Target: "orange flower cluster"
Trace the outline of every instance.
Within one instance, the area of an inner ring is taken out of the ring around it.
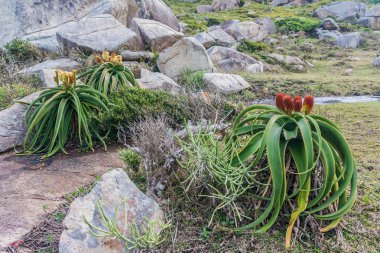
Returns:
[[[301,96],[295,96],[294,99],[290,96],[282,93],[280,93],[276,95],[276,107],[282,110],[288,114],[290,114],[294,112],[299,112],[303,111],[305,114],[309,114],[313,108],[314,106],[314,97],[309,95],[310,96],[306,96],[303,100]]]
[[[70,71],[55,70],[55,74],[56,74],[54,79],[58,86],[60,83],[61,82],[64,87],[68,88],[76,84],[76,70]]]
[[[116,65],[117,64],[122,64],[122,56],[120,55],[116,55],[116,53],[114,52],[111,53],[111,56],[108,51],[103,51],[102,54],[102,56],[96,56],[96,61],[101,64],[105,63],[106,62],[111,62],[111,63]]]

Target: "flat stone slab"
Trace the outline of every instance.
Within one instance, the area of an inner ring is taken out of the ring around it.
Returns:
[[[241,76],[233,74],[213,73],[205,73],[203,79],[205,83],[209,86],[209,88],[213,89],[224,94],[228,94],[238,92],[242,90],[250,87],[250,84],[241,77]]]
[[[93,153],[75,153],[68,155],[58,155],[48,159],[42,164],[37,156],[18,156],[12,153],[0,154],[0,250],[13,242],[18,240],[25,234],[42,221],[43,215],[56,209],[60,204],[64,202],[62,196],[72,192],[83,186],[91,183],[99,176],[115,168],[119,168],[124,166],[119,157],[116,147],[109,147],[108,153],[103,150],[97,150]]]
[[[43,70],[46,69],[51,69],[70,70],[75,69],[80,67],[81,65],[77,62],[69,58],[61,58],[59,59],[51,60],[47,60],[45,61],[19,71],[19,74],[27,75],[38,74]]]

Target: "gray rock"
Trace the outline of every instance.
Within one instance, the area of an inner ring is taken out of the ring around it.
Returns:
[[[54,79],[56,74],[55,71],[55,69],[44,69],[40,71],[39,75],[44,87],[45,87],[49,88],[56,87],[56,83]]]
[[[290,56],[284,56],[279,54],[273,53],[268,55],[269,58],[279,63],[287,65],[299,65],[306,66],[307,64],[299,58],[298,57]]]
[[[214,10],[218,11],[223,10],[227,10],[240,7],[239,6],[240,0],[213,0],[211,4],[211,6]]]
[[[204,81],[208,87],[224,94],[228,94],[237,92],[250,87],[249,83],[244,80],[241,76],[237,75],[230,74],[216,73],[205,73],[203,79]]]
[[[184,34],[173,29],[157,21],[138,18],[133,18],[130,28],[137,34],[139,35],[142,40],[143,44],[149,46],[149,48],[155,51],[161,51],[171,46],[179,40],[184,37]]]
[[[236,19],[234,20],[228,20],[223,22],[219,24],[221,30],[222,28],[223,30],[226,29],[233,24],[238,23],[241,21]]]
[[[292,72],[301,73],[307,72],[307,68],[303,65],[290,65],[289,68]]]
[[[340,36],[342,35],[339,31],[335,30],[330,30],[316,29],[316,33],[317,33],[319,39],[335,39]]]
[[[376,17],[370,17],[364,16],[366,17],[362,17],[357,20],[356,23],[357,24],[367,27],[377,30],[379,30],[380,28],[380,16]]]
[[[207,28],[207,32],[214,31],[222,28],[221,27],[220,25],[214,25],[212,26],[211,26]]]
[[[375,67],[378,67],[379,69],[380,65],[380,56],[379,56],[375,58],[373,62],[373,66]]]
[[[215,10],[210,6],[212,5],[201,5],[197,6],[197,12],[200,13],[214,12]]]
[[[269,33],[266,26],[265,25],[261,25],[253,21],[245,21],[243,22],[235,23],[229,26],[225,31],[232,36],[235,40],[239,41],[246,40],[257,41],[261,41],[267,37]]]
[[[92,224],[104,228],[98,209],[96,207],[96,203],[100,199],[106,215],[113,217],[115,205],[118,209],[116,219],[118,228],[123,230],[127,238],[131,237],[130,227],[134,221],[140,229],[146,218],[152,221],[158,221],[164,223],[164,214],[157,203],[139,190],[122,169],[115,169],[103,175],[97,184],[88,195],[76,199],[71,203],[69,211],[63,222],[65,229],[61,235],[59,245],[59,252],[64,253],[72,253],[77,252],[90,253],[100,253],[129,252],[120,241],[108,237],[98,238],[89,233],[89,227],[84,220],[83,216]],[[155,227],[156,232],[159,232],[159,228]],[[124,220],[127,216],[127,221]],[[127,225],[124,231],[125,224]]]
[[[174,94],[181,92],[181,87],[174,81],[170,78],[161,73],[156,72],[152,72],[146,69],[142,68],[141,71],[141,78],[137,80],[141,88],[155,90],[161,90]]]
[[[335,44],[338,46],[346,48],[356,48],[361,45],[364,41],[364,38],[357,32],[353,32],[355,33],[351,33],[340,36],[337,37],[336,40]]]
[[[208,32],[208,35],[212,37],[215,41],[215,44],[221,46],[226,47],[230,47],[236,44],[237,43],[236,40],[223,30],[221,29],[217,29],[219,30],[216,30]]]
[[[153,59],[154,55],[152,52],[146,51],[138,51],[122,50],[120,53],[121,56],[124,61],[139,61],[144,60],[148,61]]]
[[[261,28],[261,30],[263,29],[267,31],[268,34],[274,34],[276,31],[276,26],[272,19],[271,19],[267,17],[263,18],[260,18],[255,20],[255,22],[259,24]]]
[[[26,133],[26,128],[24,122],[25,115],[27,108],[27,104],[16,103],[6,109],[0,111],[0,152],[4,152],[22,144]],[[20,100],[24,102],[31,102],[39,96],[40,92],[36,92],[21,99]]]
[[[208,48],[213,46],[217,43],[216,42],[209,34],[205,32],[203,32],[196,34],[194,37],[197,41],[201,43],[205,48]]]
[[[260,73],[264,72],[264,65],[262,64],[255,63],[257,64],[252,64],[245,67],[244,71],[246,72],[253,73]]]
[[[331,18],[327,18],[323,20],[321,25],[323,29],[328,30],[337,30],[339,31],[340,29],[338,24]]]
[[[161,22],[178,31],[180,29],[178,21],[168,6],[160,0],[87,0],[65,1],[60,0],[40,1],[34,1],[15,0],[4,2],[0,11],[0,23],[4,25],[0,31],[0,47],[17,37],[28,40],[39,47],[46,50],[55,51],[59,50],[56,38],[56,32],[81,21],[81,19],[100,14],[110,14],[115,17],[118,21],[124,25],[130,25],[132,18],[137,17],[152,19]]]
[[[248,65],[256,64],[263,65],[263,63],[257,60],[234,49],[230,48],[215,46],[208,49],[207,52],[212,62],[220,68],[226,71],[233,71],[244,70]]]
[[[38,74],[43,70],[46,69],[54,69],[67,70],[71,70],[76,69],[81,67],[81,65],[77,62],[68,58],[59,58],[61,59],[51,60],[47,60],[45,61],[19,71],[19,74],[27,75]]]
[[[367,10],[367,6],[363,3],[351,1],[346,1],[342,2],[334,2],[330,4],[320,7],[313,13],[314,16],[320,18],[320,19],[324,19],[330,16],[336,18],[336,20],[353,21],[354,21],[359,17],[364,16]]]
[[[210,72],[212,69],[212,63],[203,45],[194,38],[190,37],[185,37],[173,45],[173,46],[166,49],[161,53],[157,61],[157,65],[159,70],[164,74],[175,80],[185,71],[195,72],[200,71]]]
[[[95,51],[99,52],[105,50],[113,51],[128,45],[128,49],[136,50],[140,50],[144,48],[137,34],[119,22],[112,16],[108,14],[103,14],[82,19],[78,22],[66,26],[57,32],[57,40],[63,53],[71,49],[78,49],[82,51]]]
[[[274,6],[281,6],[289,3],[291,1],[289,0],[273,0],[272,2],[271,0],[271,5]]]

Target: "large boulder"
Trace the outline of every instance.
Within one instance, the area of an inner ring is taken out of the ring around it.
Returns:
[[[343,2],[334,2],[320,7],[315,11],[313,15],[321,19],[324,19],[328,17],[333,17],[337,20],[351,21],[355,21],[358,17],[364,16],[367,10],[367,8],[366,4],[359,2],[349,1],[345,1]]]
[[[212,9],[216,10],[217,11],[223,10],[227,10],[240,7],[239,6],[240,0],[213,0],[211,4]]]
[[[101,201],[102,206],[106,215],[113,219],[115,212],[115,207],[118,208],[116,219],[116,226],[127,238],[131,238],[131,228],[135,222],[139,230],[146,223],[146,219],[163,223],[165,222],[164,214],[157,203],[139,190],[122,169],[115,169],[105,174],[104,174],[96,185],[88,195],[76,199],[71,203],[69,211],[63,222],[65,229],[60,236],[59,249],[59,253],[74,253],[78,252],[87,253],[103,253],[132,252],[125,248],[124,243],[112,237],[96,237],[89,233],[89,225],[84,221],[84,217],[92,224],[103,229],[107,229],[96,206],[97,202]],[[154,230],[156,233],[160,232],[158,226],[154,226]]]
[[[215,46],[208,49],[207,52],[212,62],[224,71],[229,72],[246,70],[245,69],[249,66],[253,64],[258,64],[261,68],[263,73],[263,63],[257,60],[234,49],[230,48]]]
[[[122,50],[120,53],[121,56],[124,61],[149,61],[153,59],[154,58],[154,54],[152,52],[146,51],[136,51],[126,50]]]
[[[364,14],[366,15],[362,17],[356,22],[359,24],[364,26],[369,27],[376,30],[380,29],[380,5],[375,5]]]
[[[337,37],[336,40],[335,44],[338,46],[346,48],[356,48],[361,45],[364,41],[364,39],[360,34],[359,32],[353,32],[355,33],[351,33],[340,36]]]
[[[222,29],[218,29],[216,30],[215,30],[208,32],[208,35],[214,39],[215,43],[215,45],[217,45],[225,47],[230,47],[236,44],[237,43],[235,39],[223,30]]]
[[[0,153],[7,151],[13,148],[22,144],[26,133],[26,128],[24,122],[25,114],[27,109],[27,105],[23,103],[16,103],[6,109],[0,111]],[[39,96],[40,92],[37,92],[32,94],[21,99],[19,99],[23,102],[31,102]]]
[[[98,51],[106,50],[113,51],[126,46],[130,49],[137,50],[143,49],[143,46],[139,37],[136,33],[129,29],[119,22],[111,15],[107,14],[92,16],[83,19],[76,23],[72,23],[61,28],[57,33],[57,40],[62,51],[67,52],[71,49],[78,49],[82,51]]]
[[[161,51],[171,46],[179,40],[184,37],[184,34],[173,29],[168,26],[156,21],[152,20],[137,18],[133,18],[130,28],[137,34],[139,35],[144,45],[146,45],[154,51]]]
[[[242,22],[236,23],[230,25],[229,27],[225,29],[226,32],[232,36],[235,40],[240,41],[244,40],[257,41],[261,41],[266,38],[269,34],[268,26],[263,24],[258,23],[254,21],[246,21]]]
[[[41,70],[48,69],[73,70],[82,66],[77,62],[68,58],[58,58],[60,59],[51,60],[47,60],[27,68],[23,69],[17,73],[25,75],[39,74]]]
[[[146,69],[142,68],[141,71],[141,76],[137,81],[139,84],[141,88],[155,90],[160,90],[168,92],[174,94],[181,92],[181,87],[174,81],[170,78],[161,73],[156,72],[152,72]]]
[[[306,72],[308,68],[308,67],[312,67],[306,62],[305,62],[299,58],[294,56],[286,56],[275,53],[272,53],[268,55],[268,57],[272,62],[277,63],[284,66],[294,72]]]
[[[201,43],[205,48],[209,48],[217,44],[216,43],[216,42],[213,37],[212,37],[206,32],[203,32],[196,34],[194,37],[197,41]]]
[[[340,30],[339,26],[335,21],[335,20],[331,18],[327,18],[322,21],[321,27],[326,30]]]
[[[338,30],[328,30],[320,29],[316,29],[316,33],[317,33],[319,39],[334,39],[334,40],[338,37],[342,35]]]
[[[35,1],[13,0],[11,1],[5,1],[0,9],[0,22],[3,26],[0,30],[0,47],[17,37],[21,37],[30,41],[39,47],[48,50],[54,51],[58,50],[58,45],[56,41],[56,32],[65,28],[62,27],[78,22],[82,19],[88,17],[101,14],[110,14],[116,18],[121,24],[129,26],[133,17],[137,17],[156,20],[178,31],[180,27],[177,19],[168,6],[162,0],[69,0],[65,1],[59,0],[43,0]]]
[[[241,76],[237,75],[230,74],[216,73],[205,73],[203,79],[205,83],[208,87],[209,89],[213,89],[224,94],[228,94],[237,92],[250,87],[249,83],[244,80]]]
[[[173,46],[168,48],[161,52],[157,62],[158,69],[164,74],[172,79],[176,79],[185,71],[195,72],[200,71],[210,72],[212,69],[212,63],[203,45],[194,38],[190,37],[186,37],[176,42]]]
[[[197,12],[201,14],[204,13],[210,12],[214,12],[215,10],[210,6],[212,5],[201,5],[197,6]]]

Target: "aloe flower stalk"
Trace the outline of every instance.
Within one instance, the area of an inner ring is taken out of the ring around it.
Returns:
[[[305,112],[305,114],[310,114],[310,113],[312,110],[314,106],[314,97],[309,95],[305,97],[303,105],[303,108]]]

